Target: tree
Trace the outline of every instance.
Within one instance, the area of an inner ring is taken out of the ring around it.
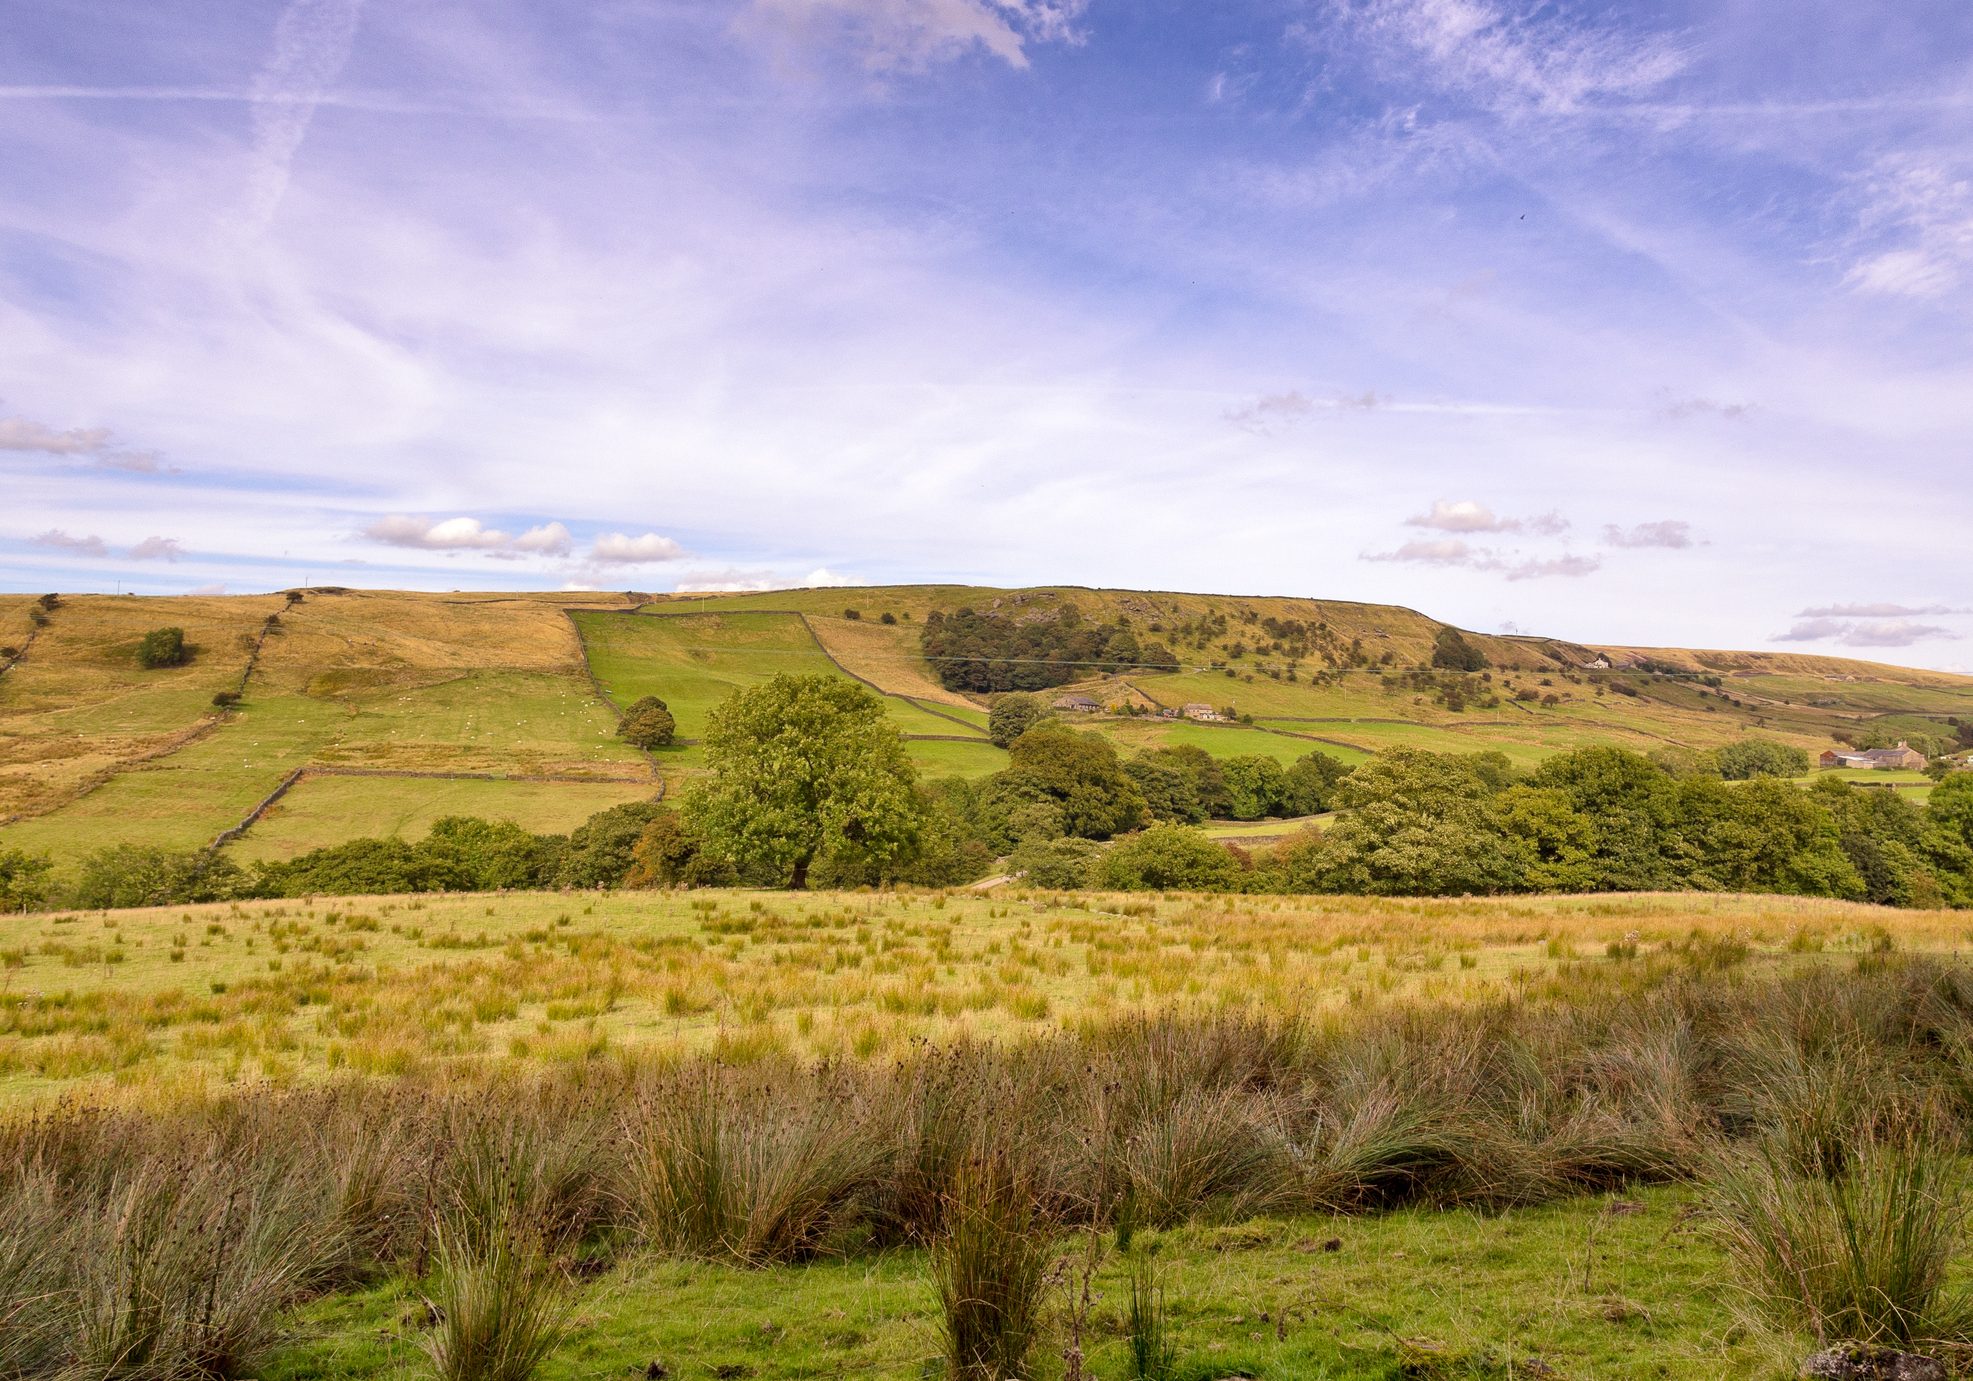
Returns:
[[[640,833],[632,851],[632,864],[621,885],[628,888],[646,888],[662,886],[712,886],[733,882],[736,876],[730,864],[704,851],[701,840],[677,810],[661,807],[652,815]]]
[[[1331,755],[1318,751],[1313,751],[1296,760],[1287,770],[1284,809],[1289,816],[1300,816],[1320,813],[1330,809],[1338,786],[1349,775],[1350,769]]]
[[[174,626],[151,630],[141,640],[137,654],[140,665],[147,669],[156,669],[183,665],[190,657],[183,629]]]
[[[1102,886],[1118,890],[1167,890],[1218,891],[1237,890],[1243,878],[1240,863],[1230,851],[1198,830],[1178,825],[1158,825],[1119,841],[1103,856],[1097,872]]]
[[[0,849],[0,913],[32,910],[46,900],[48,893],[47,879],[53,864],[48,855],[19,849]]]
[[[1145,802],[1148,815],[1156,820],[1198,824],[1208,817],[1200,798],[1198,779],[1184,764],[1159,751],[1154,750],[1139,753],[1124,764],[1124,771],[1137,787]]]
[[[1729,781],[1741,781],[1759,778],[1783,778],[1804,776],[1810,769],[1808,754],[1802,749],[1770,739],[1749,737],[1722,747],[1711,754],[1722,778]]]
[[[1435,638],[1431,663],[1433,667],[1455,671],[1476,672],[1488,668],[1489,662],[1484,653],[1467,641],[1457,629],[1448,625],[1441,627]]]
[[[1010,865],[1030,887],[1073,889],[1089,886],[1102,847],[1093,841],[1066,837],[1053,839],[1032,839],[1017,847],[1009,858]]]
[[[653,695],[646,695],[635,701],[624,713],[618,725],[618,736],[635,747],[648,751],[674,743],[676,728],[675,721],[664,701]]]
[[[1529,778],[1532,786],[1557,788],[1567,795],[1572,808],[1597,822],[1595,867],[1588,885],[1592,890],[1650,890],[1681,885],[1670,856],[1680,815],[1679,784],[1644,756],[1621,748],[1602,746],[1573,750],[1550,758]]]
[[[1024,799],[1052,804],[1061,811],[1061,833],[1084,838],[1105,839],[1143,824],[1146,804],[1135,782],[1122,770],[1113,745],[1099,734],[1078,732],[1051,721],[1032,728],[1011,745],[1011,766],[994,783],[1003,800]]]
[[[173,851],[151,846],[121,846],[102,849],[84,858],[76,883],[74,905],[84,909],[107,909],[184,904],[231,900],[243,894],[246,882],[239,868],[228,858],[203,850]]]
[[[1017,692],[1004,695],[995,702],[989,714],[988,732],[993,744],[1006,749],[1026,731],[1047,717],[1048,707],[1042,698],[1033,694]]]
[[[1342,891],[1396,895],[1488,894],[1519,890],[1525,886],[1525,850],[1500,827],[1489,784],[1472,763],[1460,755],[1393,748],[1355,770],[1338,790],[1339,819],[1322,841],[1328,885]]]
[[[916,852],[923,823],[914,772],[878,698],[859,684],[835,677],[779,675],[766,684],[736,692],[711,713],[703,742],[710,777],[687,794],[684,817],[711,853],[731,861],[743,878],[800,889],[806,886],[811,869],[825,860],[834,869],[902,864]]]
[[[618,886],[630,871],[637,842],[647,824],[664,807],[652,802],[634,802],[608,808],[595,814],[571,833],[565,854],[559,863],[558,880],[561,885],[581,888]]]
[[[1285,803],[1289,793],[1286,773],[1274,758],[1255,755],[1242,755],[1226,759],[1221,764],[1231,801],[1229,815],[1232,819],[1248,821],[1287,814]]]

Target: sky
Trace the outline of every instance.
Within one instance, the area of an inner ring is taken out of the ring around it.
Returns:
[[[1813,651],[1973,672],[1973,7],[1960,0],[1625,0],[562,0],[34,0],[0,23],[0,589],[251,592],[309,582],[425,589],[706,589],[938,581],[1298,595],[1404,604],[1469,628],[1617,643]]]

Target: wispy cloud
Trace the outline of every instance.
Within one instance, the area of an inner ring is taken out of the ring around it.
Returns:
[[[307,133],[318,105],[347,62],[360,20],[364,0],[292,0],[276,24],[273,50],[253,84],[253,149],[245,215],[246,230],[257,233],[270,222],[287,189],[292,162]]]
[[[74,555],[92,557],[105,557],[109,555],[108,547],[101,537],[93,535],[74,536],[60,529],[48,529],[28,539],[30,544]]]
[[[1742,402],[1725,402],[1704,396],[1674,397],[1667,391],[1661,391],[1654,412],[1659,417],[1671,420],[1683,420],[1696,417],[1713,417],[1731,421],[1745,420],[1754,412],[1754,405]]]
[[[1957,640],[1961,635],[1946,627],[1900,619],[1862,622],[1830,617],[1818,617],[1799,621],[1786,632],[1775,636],[1773,642],[1803,642],[1834,641],[1846,646],[1864,648],[1900,648],[1935,640]]]
[[[1028,47],[1035,44],[1082,42],[1079,22],[1088,0],[754,0],[742,29],[780,47],[820,41],[846,44],[860,53],[864,65],[874,71],[918,70],[978,49],[1017,69],[1029,66]]]
[[[1500,115],[1565,115],[1650,93],[1678,74],[1687,63],[1682,49],[1671,40],[1574,22],[1567,11],[1536,3],[1490,3],[1486,0],[1333,0],[1330,9],[1352,41],[1367,44],[1400,62],[1408,72],[1420,72],[1441,89],[1459,94]]]
[[[1694,546],[1696,542],[1689,523],[1681,520],[1660,520],[1623,527],[1613,524],[1606,525],[1603,530],[1603,539],[1607,545],[1618,548],[1637,549],[1653,548],[1664,549],[1686,549]]]
[[[1503,575],[1512,582],[1556,577],[1577,578],[1589,575],[1601,569],[1597,558],[1568,554],[1548,558],[1528,557],[1475,547],[1460,538],[1438,538],[1410,540],[1392,551],[1365,554],[1363,559],[1375,562],[1391,562],[1460,568]]]
[[[176,473],[154,452],[133,448],[119,441],[110,429],[102,427],[59,428],[24,417],[0,418],[0,451],[42,454],[66,458],[84,459],[101,468],[134,473]]]
[[[175,539],[151,535],[129,548],[128,555],[133,560],[161,560],[174,563],[185,554],[181,544]]]
[[[1451,500],[1436,499],[1428,511],[1405,519],[1407,525],[1457,533],[1529,531],[1541,535],[1560,535],[1572,525],[1555,510],[1526,519],[1501,515],[1476,500]]]
[[[1868,292],[1918,299],[1942,298],[1960,285],[1973,265],[1973,169],[1956,154],[1901,152],[1881,158],[1858,180],[1861,200],[1855,257],[1845,280],[1852,286]]]
[[[1803,619],[1878,618],[1902,618],[1932,616],[1961,615],[1973,613],[1973,609],[1938,604],[1917,606],[1888,602],[1858,602],[1823,606],[1804,609],[1796,616]]]

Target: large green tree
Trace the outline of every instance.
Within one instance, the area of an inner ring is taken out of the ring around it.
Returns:
[[[996,776],[992,791],[1002,810],[1012,814],[1021,801],[1059,810],[1060,834],[1100,840],[1139,827],[1146,818],[1146,804],[1137,784],[1123,770],[1113,745],[1100,735],[1075,731],[1050,720],[1031,729],[1012,744],[1009,769]]]
[[[731,861],[744,879],[797,888],[806,887],[811,870],[825,861],[835,873],[902,865],[917,849],[924,819],[912,768],[878,698],[856,683],[834,677],[782,675],[763,685],[738,691],[716,708],[708,719],[703,745],[710,777],[686,795],[684,817],[708,851]]]

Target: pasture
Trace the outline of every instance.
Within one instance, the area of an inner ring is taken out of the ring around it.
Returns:
[[[242,1083],[306,1084],[339,1072],[388,1074],[590,1061],[608,1053],[711,1051],[732,1058],[893,1056],[920,1040],[1003,1039],[1177,1009],[1307,1014],[1412,1000],[1463,1004],[1538,989],[1562,969],[1588,963],[1619,977],[1636,958],[1717,944],[1745,948],[1756,964],[1780,967],[1883,947],[1951,954],[1973,941],[1965,913],[1902,911],[1794,899],[1669,895],[1432,900],[1020,893],[760,893],[724,891],[441,895],[247,902],[138,911],[36,914],[0,921],[0,1102],[64,1097],[173,1098]]]

